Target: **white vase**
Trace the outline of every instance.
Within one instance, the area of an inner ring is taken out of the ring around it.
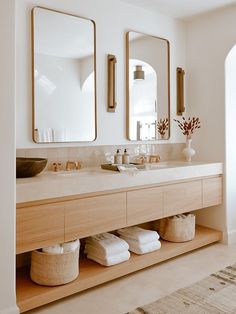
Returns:
[[[192,157],[194,156],[196,152],[195,151],[191,146],[192,139],[186,139],[186,149],[185,147],[183,151],[183,155],[184,155],[187,162],[191,162]]]

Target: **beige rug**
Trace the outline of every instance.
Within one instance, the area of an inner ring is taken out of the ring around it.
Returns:
[[[209,313],[214,314],[236,314],[236,264],[235,264],[220,271],[189,287],[177,291],[148,305],[143,306],[135,310],[128,313],[129,314],[205,314]]]

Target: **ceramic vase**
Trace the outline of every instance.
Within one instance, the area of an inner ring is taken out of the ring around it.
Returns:
[[[192,141],[191,137],[190,140],[188,137],[186,140],[186,149],[185,147],[183,151],[183,155],[184,155],[187,162],[191,162],[192,157],[194,156],[196,152],[195,151],[191,146]]]

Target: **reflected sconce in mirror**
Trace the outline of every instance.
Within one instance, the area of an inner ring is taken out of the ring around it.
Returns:
[[[145,78],[145,74],[142,68],[142,65],[136,65],[135,69],[136,67],[136,70],[134,72],[134,80],[144,80]]]
[[[182,115],[185,110],[184,103],[184,78],[185,72],[182,68],[178,67],[176,71],[177,75],[177,115]]]
[[[108,68],[108,112],[115,112],[116,104],[117,106],[116,97],[116,66],[117,60],[115,56],[110,54],[107,56]]]

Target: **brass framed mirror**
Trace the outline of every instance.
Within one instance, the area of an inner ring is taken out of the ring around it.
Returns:
[[[127,114],[127,136],[130,141],[144,141],[167,140],[170,136],[170,129],[169,125],[170,121],[170,61],[169,44],[168,40],[156,37],[137,32],[131,31],[126,34],[126,92]]]
[[[33,140],[37,143],[57,143],[95,141],[97,129],[96,122],[96,46],[95,25],[94,21],[76,16],[53,10],[40,7],[35,7],[32,11],[32,55],[33,103]]]

